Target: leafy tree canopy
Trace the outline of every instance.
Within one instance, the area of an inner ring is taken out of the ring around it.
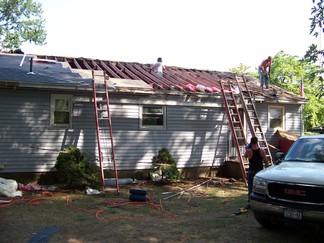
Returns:
[[[250,66],[248,66],[242,63],[240,63],[240,65],[236,67],[232,68],[229,69],[229,71],[239,75],[243,75],[246,74],[250,76],[258,78],[259,75],[253,72],[249,72],[248,69],[249,71]]]
[[[299,94],[299,85],[302,80],[303,82],[305,97],[308,101],[303,110],[304,129],[307,131],[312,127],[323,126],[324,116],[324,71],[323,67],[324,63],[324,50],[318,49],[318,45],[312,44],[307,51],[304,57],[300,59],[296,56],[292,56],[281,51],[274,56],[272,60],[270,83],[276,85],[296,94]],[[324,0],[313,0],[313,6],[311,10],[311,17],[310,34],[318,38],[321,38],[321,33],[324,33]],[[231,69],[232,72],[239,73],[244,69],[244,65],[242,64],[237,68]]]
[[[240,64],[238,67],[231,68],[228,70],[234,73],[242,75],[243,74],[247,73],[247,72],[250,67],[241,63]]]
[[[42,17],[43,10],[40,3],[37,3],[32,0],[0,0],[0,48],[15,49],[19,48],[22,43],[26,41],[32,42],[37,45],[41,45],[45,43],[46,38],[45,21]]]
[[[299,61],[297,56],[292,56],[287,54],[283,51],[278,52],[273,58],[272,62],[271,69],[270,83],[274,84],[295,93],[298,93],[298,85],[301,79],[303,79],[305,75],[305,64]],[[297,88],[296,86],[297,83]]]
[[[313,8],[311,9],[311,13],[312,17],[310,18],[311,22],[310,30],[310,34],[312,34],[316,37],[318,37],[320,31],[324,31],[323,27],[324,23],[324,15],[323,11],[324,5],[324,0],[312,0],[313,2]],[[319,28],[319,31],[318,30],[317,28]]]
[[[321,32],[324,33],[324,0],[312,0],[313,2],[313,6],[311,10],[311,16],[310,21],[311,19],[310,30],[310,34],[316,37],[322,38],[321,37]],[[304,57],[305,60],[315,63],[315,62],[320,61],[323,66],[324,62],[324,50],[319,50],[317,45],[313,44],[312,44],[307,51]]]
[[[321,125],[324,118],[323,96],[324,92],[323,78],[319,75],[322,71],[321,67],[315,63],[310,62],[304,59],[300,59],[296,56],[292,56],[282,51],[275,55],[272,61],[272,66],[271,70],[270,83],[274,84],[296,94],[299,94],[299,85],[302,80],[303,82],[305,96],[308,100],[308,102],[304,107],[303,112],[305,131],[312,127]]]

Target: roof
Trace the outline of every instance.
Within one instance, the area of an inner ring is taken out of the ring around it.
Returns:
[[[83,85],[81,84],[90,85],[91,83],[91,78],[85,79],[77,73],[72,72],[69,68],[64,67],[64,63],[55,62],[51,61],[43,61],[39,59],[35,56],[29,55],[24,57],[24,55],[10,54],[0,54],[0,82],[5,82],[9,85],[17,84],[19,86],[51,86],[55,87],[64,86],[69,86],[74,87],[77,85]],[[31,58],[34,58],[31,65]]]
[[[92,79],[91,70],[103,70],[109,78],[110,84],[116,86],[115,92],[129,90],[144,90],[152,92],[175,93],[181,94],[186,93],[220,95],[221,88],[220,84],[221,80],[231,80],[236,82],[235,74],[231,72],[223,72],[206,70],[190,69],[180,67],[166,66],[162,77],[151,71],[151,64],[144,64],[133,62],[121,62],[84,58],[79,58],[56,56],[32,55],[14,54],[0,53],[0,82],[15,83],[20,86],[50,87],[90,89]],[[250,91],[257,99],[299,103],[305,103],[306,99],[273,85],[269,84],[269,89],[262,92],[258,79],[252,77],[246,76],[247,85]]]

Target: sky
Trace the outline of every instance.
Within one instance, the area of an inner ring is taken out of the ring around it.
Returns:
[[[320,37],[316,39],[309,35],[312,0],[232,0],[228,1],[220,0],[165,0],[161,1],[151,0],[35,0],[42,3],[43,17],[46,21],[47,38],[45,46],[37,46],[29,43],[22,46],[22,50],[28,54],[48,55],[72,57],[80,57],[113,61],[148,63],[155,63],[158,57],[162,57],[164,65],[206,70],[225,71],[243,64],[250,67],[250,71],[256,71],[256,67],[269,56],[273,56],[282,50],[288,54],[302,57],[312,42],[321,46]]]

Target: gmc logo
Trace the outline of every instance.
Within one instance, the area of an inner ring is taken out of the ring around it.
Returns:
[[[288,195],[301,196],[306,196],[306,192],[305,190],[301,190],[287,189],[285,187],[284,192],[284,193]]]

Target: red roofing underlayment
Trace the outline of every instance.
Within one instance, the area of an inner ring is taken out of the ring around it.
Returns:
[[[37,58],[42,59],[53,60],[59,62],[67,62],[72,69],[93,70],[101,70],[105,71],[108,77],[113,78],[133,80],[141,80],[143,81],[155,89],[187,91],[209,93],[220,93],[221,89],[220,81],[233,80],[236,84],[235,74],[231,72],[224,72],[203,70],[191,69],[187,69],[179,67],[165,66],[164,72],[162,77],[155,73],[151,69],[151,64],[143,64],[132,62],[122,62],[108,61],[85,58],[77,58],[54,56],[50,56],[38,55]],[[304,100],[303,98],[290,92],[288,92],[274,85],[269,85],[269,89],[262,91],[260,87],[259,80],[252,77],[246,77],[247,85],[252,94],[271,97],[280,94],[281,98],[285,98],[297,100]],[[240,88],[244,91],[244,87]]]

